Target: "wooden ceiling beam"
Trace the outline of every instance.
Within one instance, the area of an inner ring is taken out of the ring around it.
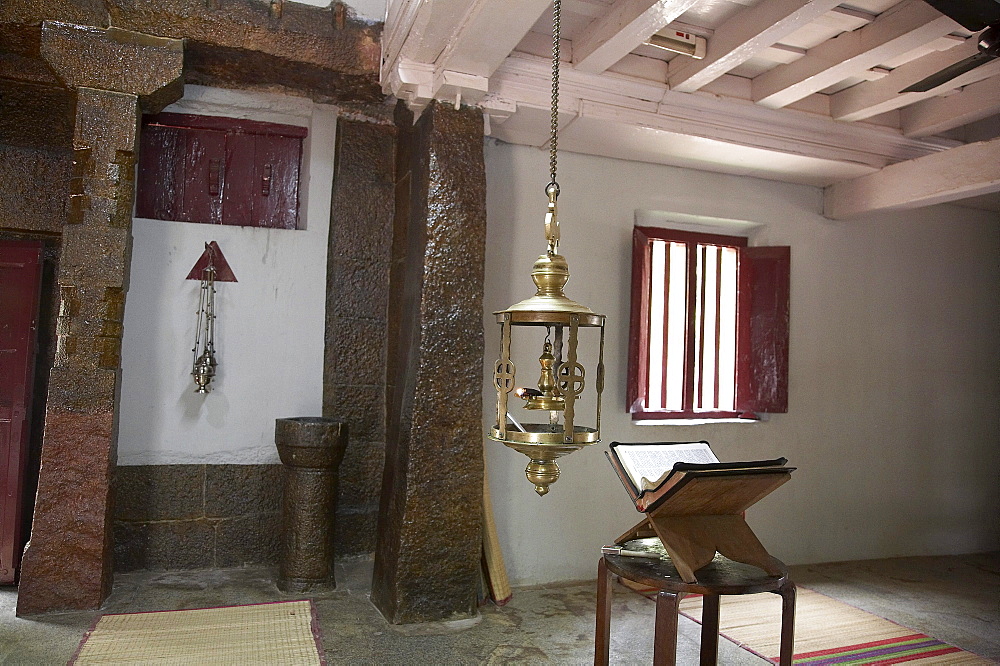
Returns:
[[[831,185],[824,189],[824,215],[832,219],[846,219],[884,210],[917,208],[1000,191],[1000,137],[991,140],[964,145],[941,152],[890,165],[877,172]]]
[[[1000,58],[982,65],[930,91],[900,94],[901,90],[965,58],[978,53],[977,36],[973,36],[961,44],[945,51],[936,52],[897,67],[888,75],[878,80],[861,83],[829,96],[831,113],[834,120],[857,121],[900,108],[985,79],[1000,74]]]
[[[383,42],[383,60],[381,74],[383,89],[405,100],[418,110],[432,98],[445,98],[456,101],[477,102],[486,92],[489,78],[532,27],[549,5],[550,0],[433,0],[402,0],[392,5]]]
[[[456,29],[435,63],[437,69],[453,71],[476,76],[489,77],[503,62],[547,9],[552,0],[505,0],[499,3],[494,0],[474,0],[461,23]]]
[[[914,137],[931,136],[1000,113],[1000,77],[994,77],[974,83],[951,95],[927,99],[901,109],[900,114],[901,128],[905,136]]]
[[[613,5],[609,13],[592,21],[582,33],[573,39],[573,62],[576,70],[597,75],[616,63],[698,2],[700,0],[621,0]]]
[[[682,92],[693,92],[730,71],[779,41],[786,36],[807,25],[839,4],[838,0],[764,0],[760,3],[743,10],[717,28],[708,43],[708,50],[704,59],[680,63],[675,58],[670,64],[678,63],[678,70],[670,72],[668,81],[671,89]]]
[[[794,62],[777,67],[756,77],[753,81],[753,98],[756,103],[771,108],[780,108],[920,47],[930,41],[962,28],[958,23],[942,14],[923,0],[907,0],[883,13],[870,24],[857,30],[846,32],[809,50],[805,56]]]

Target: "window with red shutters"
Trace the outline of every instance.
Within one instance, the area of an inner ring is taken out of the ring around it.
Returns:
[[[144,117],[141,132],[136,211],[137,217],[190,222],[290,229],[298,228],[298,201],[303,139],[308,131],[302,127],[218,117],[163,113]]]
[[[790,249],[786,247],[748,247],[744,237],[698,233],[649,227],[635,227],[633,235],[633,269],[627,407],[635,420],[688,419],[753,417],[754,413],[787,412],[788,338]]]

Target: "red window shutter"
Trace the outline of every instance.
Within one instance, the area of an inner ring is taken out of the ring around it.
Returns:
[[[295,138],[273,135],[269,136],[260,135],[256,136],[255,164],[255,179],[257,183],[254,202],[254,226],[290,229],[295,229],[297,220],[299,169],[301,140]]]
[[[740,411],[771,413],[784,413],[788,411],[789,313],[790,287],[790,247],[750,247],[741,249],[739,272],[739,350],[737,388],[737,406]]]
[[[149,124],[143,124],[140,140],[139,169],[136,202],[136,216],[144,218],[174,220],[179,213],[179,201],[176,195],[182,189],[184,178],[183,158],[185,149],[183,129]]]
[[[301,167],[302,141],[307,135],[306,128],[294,126],[217,117],[165,113],[145,118],[142,129],[137,207],[137,216],[177,221],[293,229],[298,227],[298,183]]]
[[[254,161],[255,134],[233,133],[228,135],[226,145],[226,170],[222,224],[233,225],[256,226],[253,220],[254,194],[253,184],[255,169]]]
[[[222,219],[222,193],[224,186],[226,153],[225,155],[226,136],[224,132],[209,130],[185,128],[183,134],[185,142],[183,190],[180,194],[181,208],[173,219],[180,221],[219,224]]]

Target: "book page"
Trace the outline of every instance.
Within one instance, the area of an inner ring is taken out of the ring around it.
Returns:
[[[718,459],[705,442],[691,442],[693,443],[636,445],[619,446],[615,447],[616,454],[635,485],[640,491],[656,487],[671,470],[675,462],[704,463],[719,463]]]

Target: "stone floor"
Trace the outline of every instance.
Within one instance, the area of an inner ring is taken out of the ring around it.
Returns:
[[[595,584],[591,582],[516,589],[512,601],[504,607],[484,605],[477,619],[404,627],[389,626],[367,599],[371,568],[369,559],[339,562],[336,570],[339,589],[314,597],[330,664],[580,664],[593,663]],[[900,623],[1000,663],[1000,553],[974,555],[893,559],[792,567],[792,577],[798,583]],[[103,612],[113,613],[242,604],[302,597],[280,593],[274,586],[269,569],[232,569],[119,575]],[[26,619],[14,617],[16,589],[0,587],[0,664],[62,664],[72,655],[82,635],[98,615],[91,612],[57,613]],[[612,664],[647,664],[651,662],[653,602],[619,586],[613,595]],[[678,664],[697,664],[698,625],[681,617]],[[724,640],[720,642],[720,664],[759,664],[768,663]]]

